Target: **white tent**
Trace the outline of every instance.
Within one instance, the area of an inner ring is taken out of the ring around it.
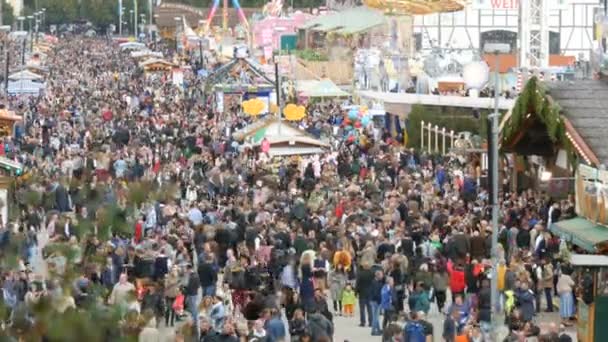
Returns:
[[[10,75],[9,76],[9,80],[13,81],[24,80],[30,80],[34,81],[38,80],[42,80],[43,78],[41,75],[37,74],[26,69],[19,71]]]
[[[9,81],[8,86],[8,93],[13,95],[26,94],[38,95],[45,87],[45,83],[35,82],[31,80],[19,80],[17,81]]]
[[[142,43],[136,42],[127,42],[119,45],[120,49],[124,51],[129,50],[141,50],[146,49],[146,45]]]
[[[136,58],[153,58],[151,57],[158,58],[163,58],[163,53],[161,52],[153,51],[149,50],[145,49],[147,50],[132,51],[130,54],[131,57]]]

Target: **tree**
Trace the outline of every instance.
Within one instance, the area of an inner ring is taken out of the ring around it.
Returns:
[[[82,1],[80,11],[83,15],[83,19],[85,18],[90,21],[96,26],[106,26],[114,22],[116,18],[117,8],[115,1],[101,0],[89,0],[87,1]]]
[[[78,18],[78,0],[40,0],[39,3],[40,8],[46,8],[46,22],[49,24],[61,24],[70,23],[74,21]]]
[[[3,1],[2,8],[2,25],[12,25],[14,21],[14,16],[13,12],[14,10],[11,4],[6,1]]]

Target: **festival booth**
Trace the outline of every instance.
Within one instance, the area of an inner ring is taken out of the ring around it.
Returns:
[[[172,63],[163,59],[155,58],[150,58],[140,63],[140,67],[144,69],[144,71],[148,73],[151,72],[167,72],[172,71],[172,69],[176,65]]]
[[[267,76],[255,62],[248,57],[248,52],[242,47],[236,47],[233,51],[233,59],[219,68],[210,73],[206,80],[206,87],[208,91],[213,92],[215,99],[215,104],[218,111],[223,112],[226,107],[225,103],[232,101],[240,104],[245,100],[257,98],[263,101],[266,105],[260,114],[266,113],[270,110],[271,97],[277,97],[274,94],[275,90],[274,81]]]
[[[594,168],[583,164],[579,164],[575,176],[575,209],[578,217],[572,219],[559,221],[551,225],[550,230],[558,235],[564,240],[581,248],[590,253],[608,254],[608,171]]]
[[[234,133],[233,138],[239,141],[243,142],[242,148],[261,147],[265,138],[269,146],[268,155],[274,157],[296,155],[301,155],[318,154],[322,153],[329,148],[329,145],[311,136],[302,130],[292,126],[287,122],[281,121],[275,116],[269,116],[259,120],[241,130]]]
[[[576,310],[577,318],[577,337],[578,341],[592,342],[600,342],[606,340],[600,336],[608,336],[608,325],[600,323],[608,319],[608,256],[602,255],[593,255],[573,254],[570,258],[570,263],[574,268],[574,277],[581,289],[580,298],[578,298]]]

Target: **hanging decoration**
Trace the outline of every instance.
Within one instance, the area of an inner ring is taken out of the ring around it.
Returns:
[[[251,116],[256,116],[262,113],[263,109],[264,111],[265,106],[264,102],[256,98],[257,99],[253,99],[242,102],[243,113],[244,112]]]
[[[570,145],[566,135],[566,130],[564,122],[561,116],[561,108],[547,98],[546,90],[536,77],[532,77],[526,84],[523,90],[518,97],[511,114],[502,131],[502,143],[506,144],[521,130],[521,126],[525,120],[529,115],[534,115],[546,126],[548,135],[552,142],[561,147],[565,147],[569,149]]]
[[[294,104],[289,104],[284,108],[283,112],[285,119],[289,121],[298,121],[304,119],[306,116],[306,110],[304,106],[298,106]]]

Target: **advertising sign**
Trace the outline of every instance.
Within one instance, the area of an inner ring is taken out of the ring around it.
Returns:
[[[519,5],[521,0],[473,0],[471,5],[473,9],[488,10],[519,10]],[[571,2],[570,0],[551,0],[547,2],[550,8],[550,9],[561,10],[566,9]]]

